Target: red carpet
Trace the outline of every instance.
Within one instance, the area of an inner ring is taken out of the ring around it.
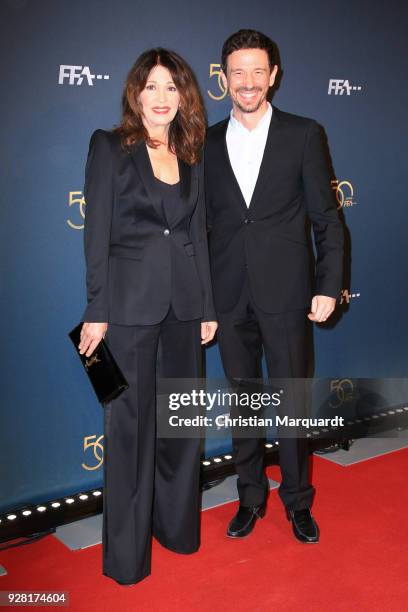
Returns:
[[[202,513],[202,545],[198,554],[187,556],[170,553],[154,541],[152,575],[138,585],[126,588],[101,575],[101,545],[72,553],[52,535],[34,544],[12,549],[0,554],[0,562],[8,571],[8,576],[0,577],[0,590],[65,590],[70,592],[71,610],[110,610],[218,611],[242,610],[254,612],[271,610],[312,612],[327,609],[331,612],[373,611],[400,612],[408,607],[408,489],[406,483],[408,468],[408,450],[402,450],[346,468],[338,466],[320,458],[314,458],[313,483],[318,488],[313,510],[321,530],[321,542],[316,545],[303,545],[294,539],[276,491],[271,492],[266,518],[258,522],[250,538],[239,541],[225,538],[225,528],[236,507],[236,502]],[[278,481],[278,468],[269,468],[269,475]]]

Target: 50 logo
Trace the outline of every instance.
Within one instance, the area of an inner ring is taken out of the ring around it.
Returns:
[[[86,203],[82,191],[70,191],[69,194],[69,199],[68,203],[69,207],[77,204],[79,207],[79,213],[83,220],[85,219],[85,209]],[[82,222],[80,225],[76,224],[69,219],[68,218],[67,223],[72,229],[80,230],[84,229],[84,223]]]
[[[335,397],[336,401],[334,403],[330,401],[329,404],[332,408],[338,408],[344,404],[344,403],[352,401],[354,396],[354,386],[353,382],[349,379],[333,379],[330,384],[330,392],[335,393]]]
[[[224,87],[221,76],[221,65],[216,63],[211,63],[210,65],[209,78],[217,77],[217,81],[218,87],[221,93],[218,95],[214,94],[209,90],[206,90],[210,98],[216,101],[219,101],[225,98],[227,91]]]
[[[97,460],[97,464],[93,466],[89,466],[82,462],[82,466],[85,470],[92,471],[98,469],[102,465],[103,461],[103,456],[104,448],[101,442],[104,437],[103,434],[98,437],[96,435],[86,436],[84,439],[84,451],[85,453],[88,449],[92,449],[94,458]]]
[[[353,199],[354,193],[354,189],[350,181],[345,180],[339,181],[336,179],[331,181],[331,187],[335,192],[336,198],[338,205],[338,209],[343,208],[341,207],[347,208],[351,207],[357,204]]]

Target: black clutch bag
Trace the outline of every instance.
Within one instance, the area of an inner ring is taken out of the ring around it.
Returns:
[[[83,323],[82,322],[68,334],[73,343],[95,392],[99,401],[103,404],[107,403],[118,397],[129,386],[114,358],[106,342],[102,339],[90,357],[79,353],[80,335]]]

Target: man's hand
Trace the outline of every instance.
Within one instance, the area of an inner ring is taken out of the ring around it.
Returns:
[[[201,325],[201,344],[206,344],[211,341],[214,337],[217,329],[218,327],[218,323],[214,321],[209,321],[211,322],[202,322]]]
[[[326,321],[334,311],[336,303],[336,299],[328,296],[317,295],[313,297],[311,305],[311,311],[308,315],[308,318],[312,321],[318,323]]]
[[[90,357],[93,352],[101,340],[104,337],[108,327],[108,323],[90,322],[84,322],[81,331],[79,349],[80,354],[86,353],[86,357]]]

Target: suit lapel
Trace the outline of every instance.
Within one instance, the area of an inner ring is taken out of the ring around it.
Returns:
[[[263,156],[253,194],[250,202],[249,209],[252,210],[260,199],[263,192],[269,181],[274,168],[274,161],[282,148],[279,146],[280,131],[279,110],[274,107],[271,119],[266,142]]]
[[[180,180],[180,189],[181,197],[187,204],[189,199],[191,188],[191,167],[182,160],[178,159],[179,170]]]
[[[225,174],[227,181],[231,186],[234,193],[234,200],[237,201],[243,210],[247,212],[247,206],[231,164],[227,148],[226,135],[229,121],[229,117],[220,125],[219,137],[220,141],[219,143],[221,155],[221,161],[225,168]]]
[[[153,171],[145,142],[143,141],[137,143],[130,148],[130,153],[138,171],[138,173],[148,195],[150,201],[159,217],[163,220],[162,203],[160,195],[156,187]]]

